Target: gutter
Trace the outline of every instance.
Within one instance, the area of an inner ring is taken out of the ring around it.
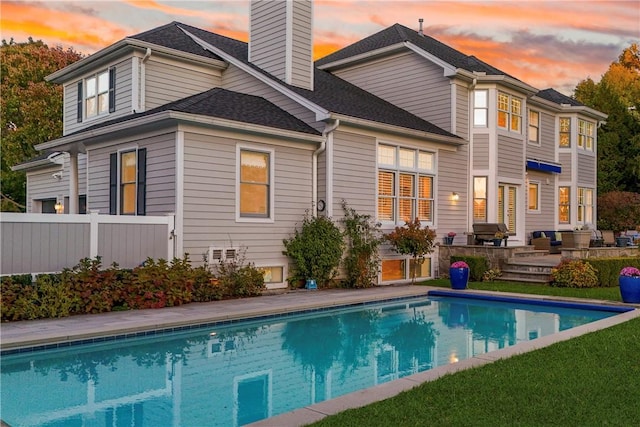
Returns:
[[[318,166],[317,164],[319,155],[323,153],[326,149],[328,139],[331,145],[333,142],[333,133],[340,123],[340,119],[336,119],[332,125],[327,124],[322,134],[323,138],[318,148],[313,152],[312,159],[312,204],[313,202],[312,216],[317,216],[318,212]],[[330,203],[332,198],[328,198]]]

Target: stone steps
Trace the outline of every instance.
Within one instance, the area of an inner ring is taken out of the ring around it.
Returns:
[[[512,258],[506,261],[502,272],[502,276],[497,280],[505,281],[531,283],[548,284],[551,280],[551,269],[557,265],[560,261],[559,256],[548,255],[547,251],[533,251],[527,251],[519,252]]]

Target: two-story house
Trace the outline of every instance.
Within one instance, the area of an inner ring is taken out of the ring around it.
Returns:
[[[247,259],[264,268],[269,288],[286,286],[288,260],[282,254],[282,239],[289,237],[306,212],[340,219],[343,199],[359,212],[373,215],[387,231],[415,217],[442,235],[454,230],[461,240],[474,222],[505,222],[513,235],[508,244],[526,244],[529,231],[594,222],[596,126],[604,116],[554,91],[540,91],[471,56],[467,56],[419,32],[397,24],[312,64],[312,3],[308,1],[278,2],[252,1],[249,44],[176,22],[128,37],[49,76],[64,88],[64,136],[38,145],[44,156],[16,167],[27,171],[29,212],[50,212],[52,203],[69,213],[93,211],[114,215],[175,215],[177,254],[189,253],[197,263],[203,254],[213,260],[228,249],[247,247]],[[380,283],[409,278],[410,261],[384,249]],[[420,276],[429,278],[434,272],[431,262],[424,263]]]

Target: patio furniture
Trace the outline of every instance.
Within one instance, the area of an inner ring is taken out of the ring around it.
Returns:
[[[591,247],[602,247],[604,244],[602,233],[600,230],[594,230],[596,229],[592,230],[592,234],[591,239],[589,245]]]
[[[532,231],[531,245],[533,245],[535,250],[545,250],[551,253],[560,253],[560,249],[563,245],[563,238],[560,232],[552,231]]]
[[[508,237],[508,229],[504,223],[474,223],[473,228],[474,244],[481,245],[485,242],[491,242],[496,238],[495,236],[498,232],[503,234],[504,246],[506,246]]]
[[[613,231],[611,230],[602,230],[603,245],[607,247],[615,246],[615,236]]]

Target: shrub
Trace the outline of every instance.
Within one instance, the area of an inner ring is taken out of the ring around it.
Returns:
[[[484,282],[491,281],[491,282],[495,281],[498,277],[502,276],[502,274],[501,270],[496,268],[497,269],[490,269],[486,271],[485,272],[482,277],[482,281]]]
[[[311,218],[306,212],[300,231],[296,228],[292,237],[283,241],[285,249],[283,253],[295,262],[289,278],[290,283],[314,278],[319,286],[325,286],[336,276],[344,248],[343,234],[330,218],[320,216]]]
[[[551,286],[562,287],[587,288],[596,287],[598,284],[597,272],[590,263],[580,260],[563,259],[558,266],[552,269],[551,276]]]
[[[619,274],[621,269],[627,266],[632,266],[640,269],[640,257],[618,257],[616,258],[597,258],[589,259],[589,264],[591,264],[597,272],[599,286],[606,287],[617,287]]]
[[[231,259],[220,260],[216,268],[216,278],[218,282],[214,281],[211,285],[215,288],[220,287],[223,297],[247,297],[260,295],[264,289],[264,274],[251,263],[246,264],[246,248],[240,248],[237,256]]]
[[[481,281],[485,272],[489,269],[489,263],[486,257],[480,256],[450,256],[450,263],[458,261],[462,261],[466,262],[469,266],[469,279],[472,281]]]
[[[214,277],[207,262],[207,255],[203,254],[204,265],[194,268],[192,272],[193,284],[192,300],[195,302],[208,302],[222,299],[223,295],[222,289],[219,285],[219,280]]]
[[[384,236],[396,252],[403,255],[412,255],[415,267],[411,271],[412,282],[415,282],[416,272],[417,267],[422,264],[426,255],[433,252],[434,242],[436,233],[428,227],[422,228],[419,218],[416,218],[412,221],[407,221],[403,227],[395,227],[394,231]]]
[[[376,223],[370,215],[366,215],[358,214],[355,209],[347,207],[347,202],[343,200],[342,205],[345,215],[342,221],[345,228],[345,236],[347,240],[347,248],[343,263],[345,271],[345,279],[343,283],[348,287],[361,288],[373,286],[377,280],[378,273],[380,262],[379,252],[378,250],[383,241],[381,236],[380,223]]]
[[[149,257],[141,266],[135,267],[123,285],[123,299],[126,307],[134,309],[172,307],[192,301],[193,281],[190,274],[190,266],[187,255],[182,259],[176,258],[170,263],[162,259],[155,261]]]
[[[112,311],[114,305],[122,304],[122,295],[120,287],[119,272],[117,264],[114,263],[111,267],[105,270],[101,269],[101,257],[97,256],[95,259],[83,258],[77,265],[70,269],[64,269],[61,275],[61,282],[68,286],[74,297],[71,309],[71,314],[82,313],[99,313]]]

